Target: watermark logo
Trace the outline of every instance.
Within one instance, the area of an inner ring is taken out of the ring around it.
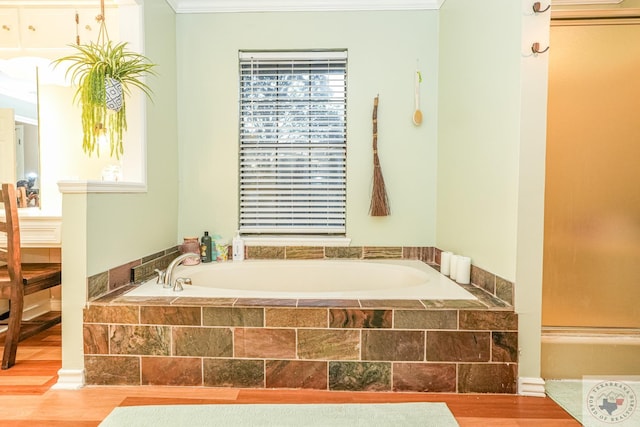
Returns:
[[[589,415],[600,422],[609,424],[622,423],[629,419],[636,412],[638,403],[636,395],[631,386],[624,382],[615,380],[604,380],[593,385],[586,394],[586,408]]]

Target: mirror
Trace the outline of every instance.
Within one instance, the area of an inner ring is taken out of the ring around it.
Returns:
[[[38,121],[38,68],[33,59],[24,57],[7,60],[0,60],[0,111],[1,115],[0,134],[0,140],[2,155],[0,166],[0,174],[3,182],[14,182],[18,196],[18,208],[40,208],[40,155]]]

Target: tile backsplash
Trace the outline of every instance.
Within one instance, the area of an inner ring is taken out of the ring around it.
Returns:
[[[439,269],[441,249],[431,247],[373,246],[332,247],[314,246],[245,246],[245,259],[413,259],[420,260]],[[113,268],[108,271],[99,273],[88,278],[87,282],[89,299],[91,301],[130,283],[140,283],[156,275],[155,269],[164,270],[174,258],[179,255],[178,247],[175,246]],[[510,305],[514,304],[514,283],[500,277],[472,264],[471,269],[471,283]]]

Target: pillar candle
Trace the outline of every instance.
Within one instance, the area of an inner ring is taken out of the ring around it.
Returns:
[[[456,282],[463,284],[470,284],[470,276],[471,258],[463,256],[459,256],[457,262]]]
[[[446,276],[449,276],[450,272],[450,265],[452,253],[450,252],[441,252],[440,267],[440,273]]]
[[[458,255],[454,255],[452,254],[450,258],[450,277],[452,280],[456,280],[457,274],[457,269]]]

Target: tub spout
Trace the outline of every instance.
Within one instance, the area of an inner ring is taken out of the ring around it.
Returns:
[[[176,267],[186,259],[189,258],[198,258],[199,260],[200,255],[193,253],[186,253],[180,255],[173,260],[169,265],[166,270],[166,271],[163,283],[163,288],[170,288],[174,286],[172,275],[173,277],[173,271],[175,267]]]

